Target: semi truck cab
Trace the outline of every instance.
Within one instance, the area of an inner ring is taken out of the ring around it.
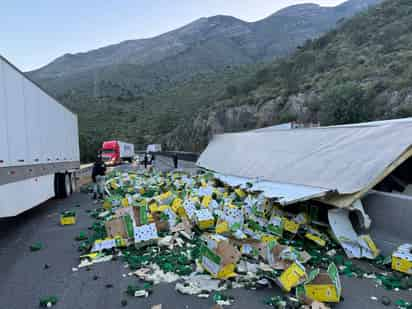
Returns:
[[[106,141],[108,142],[104,142],[101,150],[102,156],[103,161],[108,165],[116,165],[121,163],[120,153],[119,144],[115,141]]]
[[[107,141],[103,142],[102,149],[100,150],[102,154],[102,158],[106,165],[117,165],[122,163],[122,161],[127,161],[132,162],[135,154],[134,151],[134,145],[132,144],[114,140],[111,141]]]

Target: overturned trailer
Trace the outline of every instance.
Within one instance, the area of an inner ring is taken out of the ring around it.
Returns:
[[[306,196],[301,196],[300,200],[311,199],[315,198],[327,204],[341,208],[349,208],[356,201],[377,185],[408,159],[412,156],[412,119],[408,121],[385,121],[343,126],[285,130],[254,131],[241,133],[224,134],[215,136],[197,162],[198,166],[214,171],[226,177],[226,181],[237,181],[251,184],[257,187],[267,187],[264,191],[269,192],[279,188],[278,199],[282,200],[287,191],[283,191],[282,187],[293,187],[300,192],[307,192]]]
[[[408,192],[412,181],[410,170],[412,166],[412,137],[412,118],[327,127],[281,130],[274,128],[263,130],[224,134],[215,136],[198,160],[197,165],[202,168],[213,171],[220,180],[233,186],[247,187],[249,190],[261,192],[268,198],[275,199],[279,204],[284,206],[310,200],[320,202],[338,209],[329,211],[329,222],[337,238],[351,238],[352,242],[346,245],[342,244],[349,256],[366,257],[361,251],[366,242],[356,234],[349,219],[349,210],[356,210],[360,217],[361,228],[370,228],[371,219],[364,211],[361,200],[376,189],[388,192]],[[389,248],[387,238],[379,244],[391,250],[397,244],[393,242]],[[368,202],[379,203],[379,199],[366,198]],[[390,209],[391,213],[396,213],[397,209]],[[382,234],[389,235],[394,228],[390,232],[386,231]],[[403,202],[399,202],[400,213]],[[412,199],[408,195],[405,199]],[[371,213],[378,213],[375,209]],[[385,228],[391,225],[386,223]]]

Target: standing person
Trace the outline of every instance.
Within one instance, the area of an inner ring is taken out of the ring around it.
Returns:
[[[146,170],[148,163],[148,156],[146,152],[144,155],[144,167]]]
[[[155,163],[155,155],[153,152],[151,155],[151,159],[150,164],[153,166]]]
[[[105,175],[106,171],[106,167],[100,155],[98,155],[97,159],[93,166],[92,173],[92,179],[94,184],[93,193],[93,199],[95,200],[104,198]]]
[[[178,157],[176,153],[173,155],[174,168],[177,169],[178,167]]]

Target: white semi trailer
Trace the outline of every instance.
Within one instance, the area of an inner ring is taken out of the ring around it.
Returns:
[[[53,197],[63,198],[69,196],[75,189],[75,179],[74,172],[80,167],[78,133],[77,116],[60,104],[51,96],[3,57],[0,54],[0,218],[15,216],[27,210],[36,206]]]

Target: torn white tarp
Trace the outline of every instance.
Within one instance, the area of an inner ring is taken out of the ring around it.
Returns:
[[[259,181],[258,179],[254,179],[232,176],[223,175],[215,172],[215,177],[224,183],[234,187],[238,187],[253,192],[262,192],[263,196],[267,198],[274,199],[280,204],[285,206],[291,204],[302,201],[308,200],[325,196],[331,190],[321,188],[299,185],[287,184],[265,181]]]
[[[336,238],[342,247],[349,258],[364,258],[373,259],[379,254],[379,250],[376,247],[369,235],[358,235],[355,231],[350,220],[349,215],[349,210],[345,209],[332,209],[328,211],[328,217],[329,223],[334,234]]]
[[[327,189],[331,191],[336,191],[339,197],[357,194],[361,195],[379,182],[398,166],[412,155],[411,145],[412,121],[392,122],[367,125],[363,124],[349,126],[284,130],[274,130],[258,132],[250,132],[216,135],[202,154],[197,162],[198,166],[221,174],[268,181],[273,183],[290,184]],[[340,207],[348,207],[360,196],[355,196],[344,201],[330,200],[330,204]]]

